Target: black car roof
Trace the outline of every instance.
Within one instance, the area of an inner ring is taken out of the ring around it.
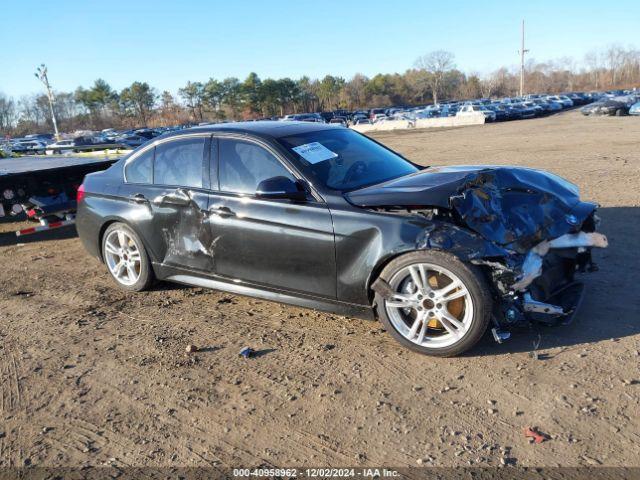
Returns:
[[[179,136],[183,134],[198,132],[232,132],[243,133],[276,138],[322,130],[341,128],[333,125],[315,122],[289,121],[250,121],[248,122],[242,122],[224,123],[198,126],[182,130],[165,135],[165,138],[171,136]]]

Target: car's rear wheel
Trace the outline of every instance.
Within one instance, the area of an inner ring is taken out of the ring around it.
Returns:
[[[154,277],[149,259],[141,239],[130,227],[122,223],[113,223],[108,227],[103,236],[102,245],[103,258],[112,277],[122,289],[133,291],[141,291],[147,289],[152,285]]]
[[[405,346],[420,353],[437,356],[452,356],[460,354],[474,346],[485,332],[489,321],[491,306],[490,295],[481,272],[475,267],[462,262],[455,256],[440,251],[420,251],[403,255],[390,262],[380,274],[380,278],[386,282],[391,290],[385,293],[386,299],[377,291],[375,301],[379,319],[393,337]]]

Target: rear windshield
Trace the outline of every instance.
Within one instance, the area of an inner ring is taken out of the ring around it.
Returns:
[[[330,189],[344,191],[354,190],[417,172],[418,168],[395,153],[364,136],[351,130],[342,129],[330,129],[283,137],[277,140],[296,156],[305,173],[309,174]]]

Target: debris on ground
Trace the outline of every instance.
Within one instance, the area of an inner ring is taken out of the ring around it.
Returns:
[[[248,358],[252,356],[255,352],[252,348],[248,347],[244,347],[239,353],[239,355],[245,358]]]
[[[539,359],[538,349],[540,345],[541,341],[541,336],[542,335],[538,334],[537,338],[538,339],[532,342],[533,346],[533,350],[529,353],[530,358],[534,358],[532,359],[537,360]]]
[[[187,344],[186,351],[188,353],[194,353],[198,351],[198,347],[192,344],[188,345]]]
[[[541,432],[535,427],[526,427],[524,431],[525,438],[531,438],[533,442],[537,444],[541,443],[550,438],[547,434]]]
[[[34,293],[33,291],[22,290],[18,290],[13,293],[14,296],[22,296],[29,297],[35,294]]]

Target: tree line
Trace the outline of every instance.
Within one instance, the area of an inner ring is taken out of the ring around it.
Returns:
[[[510,96],[517,96],[519,88],[519,71],[503,67],[484,77],[474,73],[466,74],[456,67],[454,54],[439,49],[420,57],[405,73],[381,74],[370,77],[356,73],[350,80],[328,74],[322,79],[300,78],[261,79],[256,73],[251,73],[243,80],[231,77],[220,80],[213,78],[203,81],[188,81],[175,95],[167,91],[159,92],[147,82],[137,81],[117,92],[104,79],[97,79],[91,87],[79,87],[73,92],[55,92],[54,110],[61,131],[68,132],[83,129],[124,128],[163,126],[186,123],[265,118],[296,113],[343,109],[352,110],[375,107],[424,105],[438,101]],[[525,70],[526,93],[554,93],[640,87],[640,50],[612,45],[606,49],[587,54],[580,67],[571,57],[545,62],[528,61]],[[0,132],[4,135],[19,135],[52,130],[51,114],[46,93],[25,96],[15,99],[0,92]]]

